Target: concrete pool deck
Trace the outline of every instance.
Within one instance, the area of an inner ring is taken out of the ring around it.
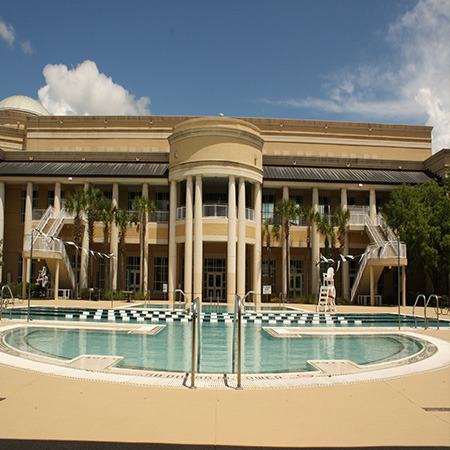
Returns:
[[[79,441],[140,442],[226,446],[305,447],[450,446],[450,368],[384,381],[322,387],[252,390],[195,389],[145,387],[69,379],[43,375],[0,366],[0,445],[4,448],[17,442],[7,440],[15,439]],[[40,304],[64,306],[109,307],[110,302],[61,301],[33,301],[33,305]],[[340,312],[396,312],[397,308],[344,306],[338,308]],[[417,333],[450,341],[450,329],[433,330],[429,329]],[[298,305],[302,308],[313,310],[315,305]],[[411,313],[412,308],[402,308],[402,313]],[[10,325],[10,320],[3,320],[0,326]],[[427,315],[431,316],[435,313],[430,308]],[[422,307],[416,312],[422,314]]]

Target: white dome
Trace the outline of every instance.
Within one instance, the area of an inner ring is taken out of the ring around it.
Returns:
[[[36,100],[30,97],[21,95],[14,95],[6,98],[0,102],[0,110],[10,110],[19,111],[35,115],[42,116],[46,116],[50,115],[43,105]]]

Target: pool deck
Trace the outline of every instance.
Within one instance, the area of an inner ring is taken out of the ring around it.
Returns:
[[[315,447],[379,447],[450,446],[450,368],[411,376],[381,381],[321,387],[278,389],[199,389],[146,387],[70,379],[43,375],[0,366],[0,440],[0,448],[13,448],[21,440],[57,440],[70,441],[190,444],[214,446]],[[61,301],[33,301],[33,305],[41,304],[59,306],[109,307],[111,302]],[[339,312],[397,312],[397,308],[344,306],[338,308]],[[430,329],[417,332],[450,341],[450,329]],[[314,305],[298,305],[313,312]],[[0,327],[11,324],[10,320],[2,320]],[[412,308],[402,308],[402,313],[411,313]],[[114,307],[131,305],[115,302]],[[434,315],[434,311],[428,309],[429,318]],[[422,307],[416,312],[422,315]]]

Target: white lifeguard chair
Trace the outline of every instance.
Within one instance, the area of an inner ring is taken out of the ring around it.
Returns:
[[[323,275],[323,282],[320,288],[318,304],[316,310],[318,312],[335,312],[336,310],[335,300],[336,296],[336,291],[334,283],[334,270],[331,266]]]

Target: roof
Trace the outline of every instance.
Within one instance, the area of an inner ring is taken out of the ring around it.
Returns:
[[[302,167],[264,166],[264,179],[269,180],[281,180],[320,182],[342,182],[390,184],[400,184],[404,183],[415,184],[423,182],[428,182],[431,178],[425,173],[421,171],[385,170],[342,168],[324,168]]]
[[[50,114],[42,104],[36,100],[30,97],[21,95],[16,95],[5,98],[0,103],[0,110],[6,110],[19,111],[33,114],[39,116],[49,116]]]
[[[78,177],[82,176],[91,177],[168,177],[168,164],[142,163],[102,163],[80,162],[7,162],[0,162],[0,175],[13,176],[51,176]]]

